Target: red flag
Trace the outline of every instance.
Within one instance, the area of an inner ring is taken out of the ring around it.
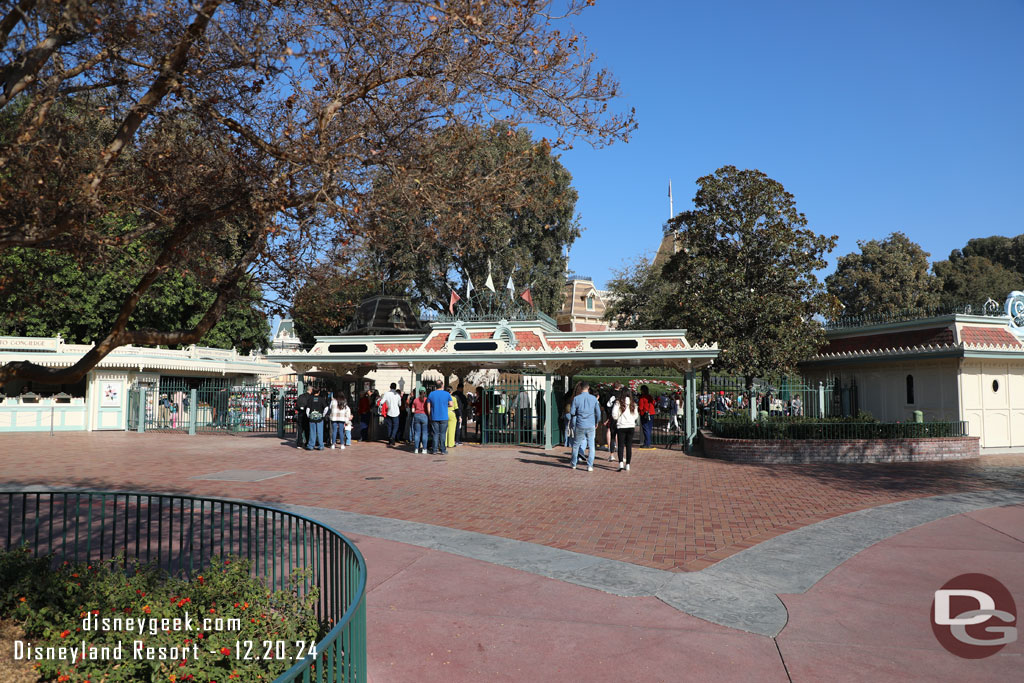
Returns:
[[[454,314],[454,307],[455,303],[461,300],[461,297],[452,289],[450,298],[449,309],[450,314]]]
[[[532,308],[534,305],[529,287],[521,294],[521,298],[525,300]]]

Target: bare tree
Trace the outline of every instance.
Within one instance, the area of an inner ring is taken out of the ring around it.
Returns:
[[[592,2],[569,0],[555,17],[552,0],[436,1],[428,0],[296,0],[284,4],[271,1],[21,0],[0,18],[0,248],[58,249],[97,259],[137,239],[157,246],[105,338],[70,369],[53,370],[23,360],[0,367],[0,383],[16,377],[53,383],[76,382],[110,351],[122,344],[189,344],[203,337],[247,278],[286,293],[297,269],[325,250],[361,238],[359,213],[372,208],[371,179],[383,169],[399,178],[408,168],[427,178],[436,157],[423,142],[439,129],[504,120],[511,125],[538,124],[554,131],[552,146],[563,147],[581,139],[598,146],[626,137],[634,126],[632,113],[616,114],[607,109],[618,88],[609,74],[593,67],[594,58],[567,22]],[[217,296],[199,323],[192,329],[130,329],[131,313],[160,276],[183,267],[202,277]],[[110,215],[121,217],[122,230],[108,229]]]

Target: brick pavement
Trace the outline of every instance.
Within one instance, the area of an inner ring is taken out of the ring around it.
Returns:
[[[268,436],[197,436],[100,432],[86,433],[0,435],[0,482],[189,493],[326,507],[481,532],[662,569],[695,571],[775,535],[850,511],[920,496],[1024,485],[1024,457],[1008,455],[954,462],[860,465],[759,465],[730,463],[657,450],[635,452],[632,472],[620,474],[609,461],[597,459],[594,473],[567,468],[565,449],[459,447],[445,457],[414,454],[379,444],[358,444],[350,449],[307,453]],[[194,480],[189,477],[230,469],[280,470],[294,474],[254,483]]]

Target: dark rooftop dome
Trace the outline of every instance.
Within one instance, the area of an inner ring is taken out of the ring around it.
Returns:
[[[369,297],[361,301],[352,322],[342,334],[349,335],[377,335],[398,334],[423,331],[429,328],[414,312],[409,298],[405,296],[378,294]]]

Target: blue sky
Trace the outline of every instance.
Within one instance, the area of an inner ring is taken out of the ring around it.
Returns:
[[[1022,0],[805,2],[601,0],[572,23],[588,37],[588,46],[622,84],[622,106],[635,106],[639,128],[628,143],[595,150],[583,144],[561,155],[579,193],[578,209],[585,231],[571,251],[570,268],[592,275],[599,287],[631,258],[656,250],[668,212],[667,183],[672,178],[676,212],[692,207],[696,179],[724,165],[759,169],[786,186],[816,231],[840,236],[830,260],[855,250],[857,240],[881,238],[898,229],[923,246],[938,261],[973,237],[1023,234],[1024,152],[1024,4]]]

